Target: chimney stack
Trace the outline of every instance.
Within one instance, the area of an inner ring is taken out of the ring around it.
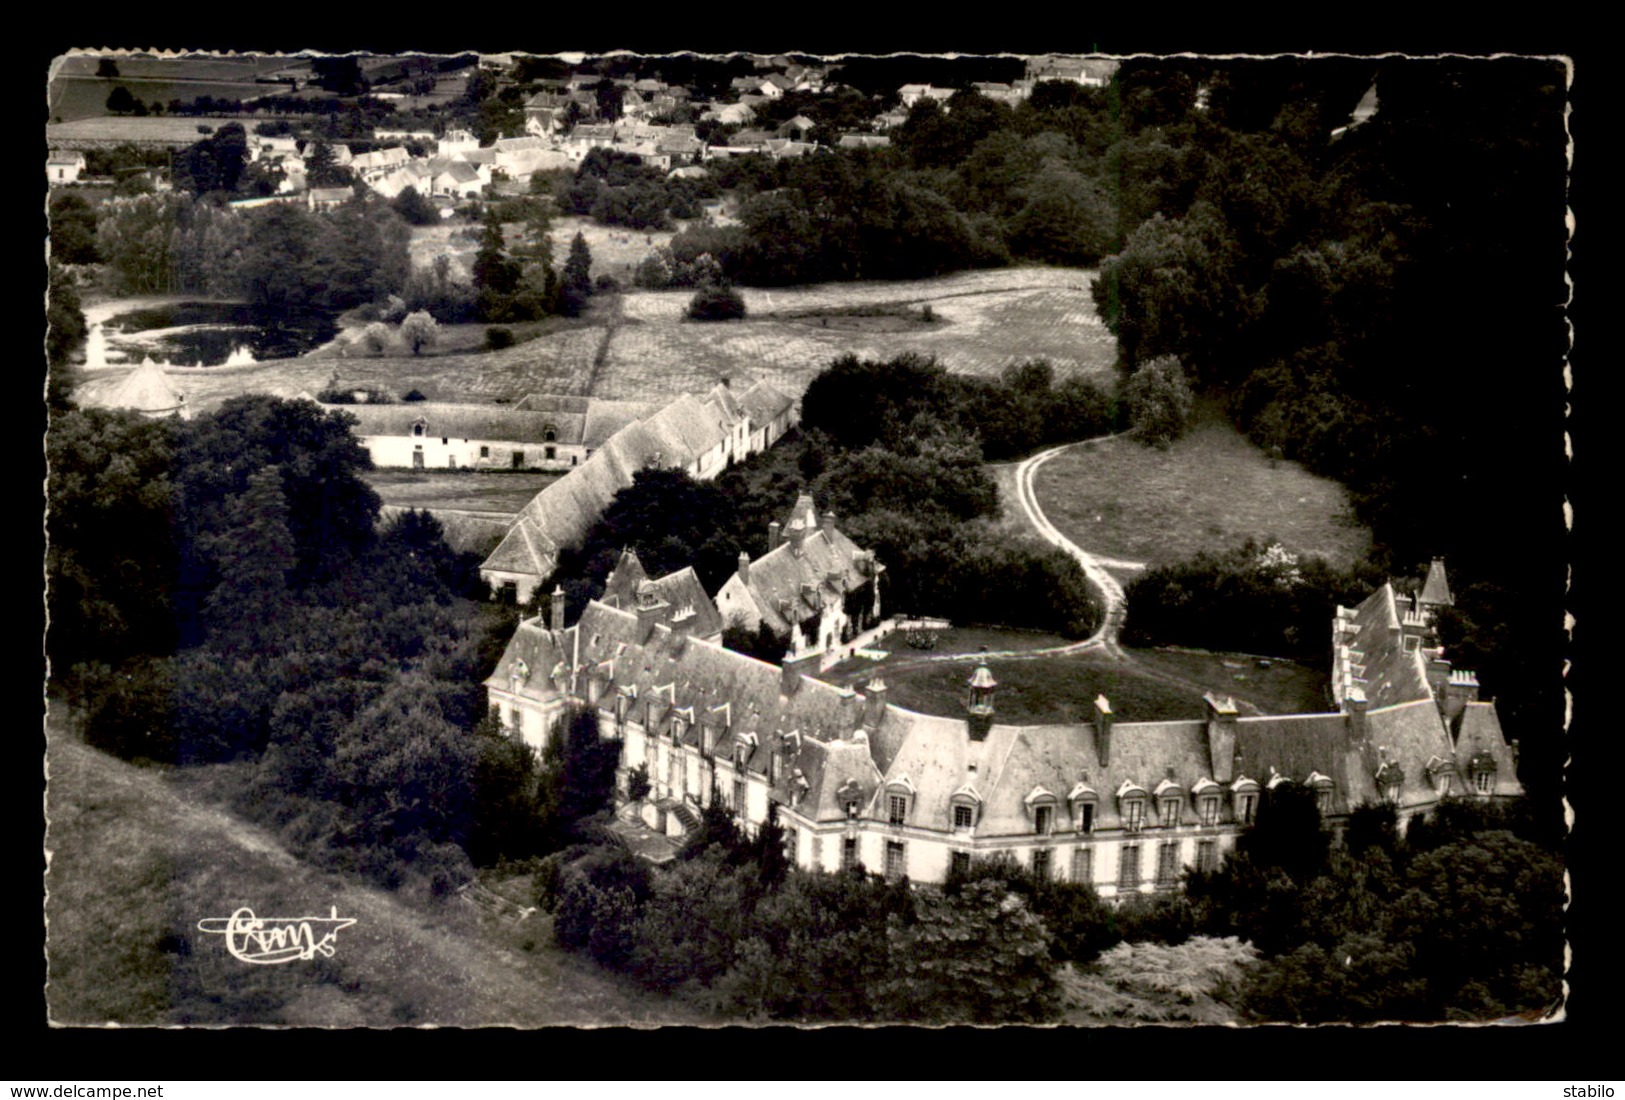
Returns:
[[[883,679],[878,675],[866,685],[866,710],[865,725],[871,729],[877,728],[883,719],[886,705],[887,688]]]
[[[835,517],[832,510],[826,510],[822,515],[820,521],[820,527],[826,539],[832,541],[835,527]]]
[[[552,595],[551,602],[551,614],[550,629],[556,633],[564,631],[565,607],[565,595],[561,585],[557,585]]]
[[[779,522],[775,520],[769,523],[768,528],[769,532],[768,537],[768,548],[769,552],[778,547],[782,541],[781,526]]]
[[[799,689],[804,675],[816,672],[821,653],[816,652],[796,658],[786,657],[781,666],[781,695],[785,697],[794,696]]]
[[[988,735],[994,718],[994,694],[997,684],[984,659],[978,666],[968,681],[967,718],[970,738],[974,741],[984,741]]]
[[[1229,784],[1234,778],[1238,710],[1232,697],[1218,697],[1210,693],[1203,695],[1207,708],[1207,733],[1212,777],[1216,783]]]
[[[786,538],[791,544],[793,556],[800,558],[803,553],[803,541],[807,533],[806,527],[802,520],[798,518],[791,520],[786,532]]]
[[[1357,745],[1363,744],[1367,738],[1367,715],[1368,703],[1363,688],[1354,685],[1346,691],[1343,702],[1344,711],[1347,717],[1350,744]]]
[[[1097,757],[1102,768],[1109,767],[1113,716],[1109,702],[1104,694],[1098,694],[1095,703],[1095,725]]]
[[[741,550],[738,556],[738,564],[737,573],[742,583],[748,586],[749,582],[750,558],[747,552]]]
[[[652,581],[646,580],[640,583],[636,595],[636,611],[639,627],[639,636],[642,641],[647,641],[652,634],[655,626],[663,621],[670,606],[660,595],[658,590]]]
[[[1468,703],[1477,701],[1479,685],[1474,672],[1467,670],[1457,670],[1449,673],[1448,681],[1445,686],[1442,708],[1447,723],[1453,724],[1462,713]]]

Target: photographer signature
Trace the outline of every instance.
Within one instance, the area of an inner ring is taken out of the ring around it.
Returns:
[[[355,918],[338,918],[336,906],[331,908],[329,917],[257,918],[249,907],[238,908],[229,918],[205,918],[197,923],[201,932],[225,935],[227,948],[232,956],[246,963],[265,965],[312,959],[318,954],[328,959],[334,955],[337,931],[357,923]]]

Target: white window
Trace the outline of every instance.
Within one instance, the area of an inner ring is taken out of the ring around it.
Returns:
[[[1201,872],[1208,873],[1216,871],[1218,866],[1217,851],[1217,840],[1198,840],[1196,869]]]
[[[1177,826],[1180,822],[1180,814],[1182,798],[1178,797],[1167,797],[1160,800],[1159,809],[1162,826]]]
[[[786,827],[784,831],[784,851],[789,861],[793,864],[797,862],[799,847],[799,833],[794,827]]]
[[[906,795],[890,794],[887,799],[888,809],[888,822],[893,825],[903,825],[906,821],[908,806],[908,799]]]
[[[1072,881],[1078,883],[1091,883],[1093,879],[1093,847],[1080,847],[1074,850],[1072,858]]]
[[[1315,790],[1315,798],[1318,811],[1323,815],[1331,813],[1333,808],[1333,800],[1334,788],[1329,785],[1320,785]]]
[[[952,851],[950,855],[950,873],[957,875],[963,875],[969,872],[971,864],[971,856],[969,852],[961,851]]]
[[[1165,842],[1160,845],[1158,853],[1157,886],[1177,886],[1179,875],[1179,844],[1175,842]]]
[[[1034,809],[1034,832],[1040,835],[1048,835],[1051,831],[1053,815],[1053,807],[1049,805],[1040,805]]]
[[[958,804],[953,807],[953,828],[958,829],[968,829],[974,826],[974,808],[968,805]]]
[[[885,875],[887,879],[893,881],[906,876],[906,846],[904,842],[887,840],[885,851]]]
[[[1122,808],[1124,829],[1129,832],[1138,832],[1143,827],[1145,799],[1136,798],[1125,801]]]
[[[1218,824],[1220,808],[1220,799],[1216,796],[1206,796],[1201,799],[1199,808],[1201,825],[1206,826],[1214,826]]]
[[[1252,824],[1256,816],[1257,802],[1257,794],[1253,792],[1239,794],[1236,798],[1237,820],[1243,824]]]
[[[1120,851],[1118,889],[1122,891],[1137,889],[1140,883],[1140,849],[1138,845],[1129,844],[1122,847]]]
[[[1034,877],[1040,881],[1046,881],[1050,878],[1052,850],[1045,848],[1032,850],[1032,870]]]
[[[1475,777],[1475,786],[1478,793],[1485,794],[1491,793],[1493,789],[1494,779],[1494,772],[1480,770]]]
[[[1086,834],[1093,832],[1095,821],[1095,803],[1091,801],[1082,803],[1079,807],[1079,831]]]

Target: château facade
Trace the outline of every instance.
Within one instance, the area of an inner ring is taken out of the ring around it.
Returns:
[[[555,599],[552,617],[522,621],[487,688],[504,721],[538,747],[573,706],[597,709],[603,735],[621,742],[619,788],[625,798],[633,772],[648,770],[650,819],[679,835],[698,807],[720,800],[752,830],[776,813],[797,866],[833,870],[858,864],[894,877],[937,883],[975,857],[1005,852],[1040,875],[1092,884],[1105,898],[1176,887],[1185,868],[1214,869],[1256,813],[1264,792],[1287,782],[1308,787],[1334,827],[1360,804],[1391,802],[1403,823],[1449,796],[1509,798],[1522,793],[1515,774],[1516,745],[1505,742],[1492,702],[1480,701],[1472,674],[1450,669],[1433,630],[1433,615],[1450,600],[1441,562],[1420,594],[1402,597],[1387,583],[1354,609],[1338,608],[1333,638],[1339,708],[1332,713],[1244,716],[1230,698],[1208,695],[1203,715],[1178,721],[1122,721],[1103,694],[1093,700],[1093,721],[1074,725],[1012,725],[997,721],[997,680],[984,662],[968,674],[961,717],[923,715],[891,704],[878,674],[859,692],[811,679],[807,657],[772,666],[629,611],[593,601],[573,626],[564,627],[562,599]]]

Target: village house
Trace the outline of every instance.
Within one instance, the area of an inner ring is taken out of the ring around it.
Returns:
[[[76,150],[55,150],[49,153],[47,163],[47,175],[49,184],[53,186],[61,184],[75,183],[86,168],[86,159],[84,153]]]
[[[471,132],[463,129],[451,129],[436,142],[436,154],[442,156],[449,156],[474,150],[480,147],[477,137]]]
[[[1335,831],[1357,806],[1387,802],[1403,824],[1449,797],[1504,799],[1519,796],[1515,745],[1505,742],[1492,702],[1478,700],[1472,674],[1447,667],[1433,629],[1434,614],[1449,601],[1441,562],[1421,593],[1403,597],[1387,583],[1354,609],[1338,609],[1332,640],[1343,683],[1340,709],[1322,715],[1244,716],[1231,698],[1208,694],[1201,714],[1186,720],[1139,722],[1119,718],[1105,695],[1095,695],[1088,723],[1021,726],[998,722],[996,678],[985,662],[967,675],[961,715],[922,715],[891,704],[881,675],[871,678],[861,693],[810,679],[806,657],[775,666],[671,629],[654,616],[592,600],[573,626],[565,627],[562,592],[556,594],[550,616],[523,620],[486,686],[491,705],[529,744],[542,747],[573,708],[595,709],[603,736],[620,742],[619,791],[624,801],[634,772],[646,774],[652,788],[640,811],[647,824],[681,837],[707,803],[723,803],[753,833],[775,812],[796,865],[832,871],[861,864],[891,877],[936,883],[977,857],[1006,854],[1042,877],[1090,883],[1107,899],[1178,888],[1184,868],[1215,869],[1256,814],[1265,792],[1290,783],[1309,789]]]
[[[334,209],[354,197],[354,193],[350,187],[331,187],[327,188],[313,188],[306,192],[306,202],[310,210],[317,212]]]
[[[537,585],[553,572],[560,549],[578,544],[617,492],[631,484],[637,471],[650,467],[683,469],[696,479],[708,479],[754,451],[752,441],[760,436],[745,409],[774,409],[774,419],[781,419],[780,404],[791,402],[765,381],[736,399],[725,382],[700,399],[685,394],[651,414],[623,423],[597,443],[598,434],[613,421],[593,420],[591,408],[582,413],[582,459],[562,478],[547,486],[517,514],[506,536],[481,566],[481,574],[497,593],[506,592],[519,603],[527,602]]]
[[[884,570],[872,552],[863,551],[837,529],[833,512],[818,513],[810,496],[802,494],[782,524],[778,520],[769,525],[768,552],[754,562],[741,550],[736,573],[718,590],[716,603],[725,621],[755,632],[764,624],[787,644],[790,659],[831,653],[881,620],[880,577]]]
[[[882,148],[889,147],[891,143],[889,136],[880,134],[847,133],[840,136],[837,143],[838,148]]]
[[[929,84],[905,84],[898,89],[898,94],[905,110],[909,109],[922,99],[929,98],[944,103],[954,94],[955,89],[949,88],[935,87]]]
[[[399,168],[407,164],[411,157],[405,147],[393,146],[371,152],[354,156],[349,167],[361,180],[369,186]]]

